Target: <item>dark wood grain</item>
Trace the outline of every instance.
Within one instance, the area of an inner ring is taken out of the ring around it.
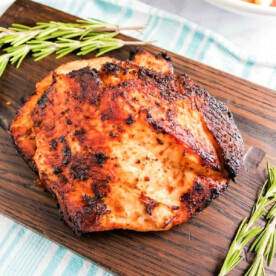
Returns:
[[[235,119],[243,135],[247,152],[244,165],[235,183],[232,183],[225,193],[214,201],[212,205],[190,221],[167,232],[149,233],[138,233],[131,231],[112,231],[92,234],[79,237],[73,234],[70,229],[59,218],[56,203],[49,195],[37,187],[34,182],[37,176],[28,167],[16,151],[6,130],[7,125],[14,118],[16,111],[23,105],[23,99],[34,91],[35,83],[40,80],[51,70],[59,65],[80,58],[73,54],[56,61],[54,55],[39,62],[34,62],[29,56],[18,70],[9,65],[0,82],[0,212],[25,225],[35,231],[60,244],[74,251],[109,270],[122,275],[213,275],[218,272],[238,224],[244,216],[248,215],[262,183],[266,176],[265,163],[267,159],[276,166],[276,93],[271,90],[241,79],[173,53],[169,53],[173,60],[173,64],[176,72],[185,72],[219,99],[227,104],[234,114]],[[75,21],[75,17],[26,0],[19,0],[14,3],[0,19],[2,26],[14,22],[32,25],[36,22],[53,20],[64,21]],[[120,59],[127,59],[130,48],[126,47],[109,54]],[[248,264],[245,260],[233,271],[232,275],[242,275]],[[267,271],[267,275],[276,275],[276,260]],[[154,46],[148,46],[144,49],[156,54],[160,49]],[[89,55],[84,58],[89,58],[94,55]],[[97,17],[96,13],[90,16]]]

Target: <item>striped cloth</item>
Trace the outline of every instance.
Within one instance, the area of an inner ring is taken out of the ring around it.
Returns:
[[[209,65],[271,88],[276,88],[276,65],[251,56],[232,45],[222,37],[180,17],[152,7],[137,1],[127,0],[69,0],[65,1],[47,0],[39,0],[38,2],[84,18],[95,18],[125,26],[146,24],[147,28],[143,34],[128,32],[127,34],[143,40],[158,40],[155,45],[199,61]],[[10,276],[31,275],[112,275],[81,257],[14,222],[0,214],[0,275]]]

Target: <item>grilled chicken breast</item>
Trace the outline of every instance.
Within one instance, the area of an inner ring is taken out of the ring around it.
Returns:
[[[195,84],[186,74],[174,75],[170,59],[163,53],[156,56],[137,49],[131,55],[130,61],[121,61],[106,57],[72,62],[61,66],[36,85],[36,91],[24,105],[11,125],[10,131],[16,145],[25,159],[33,169],[38,171],[39,177],[38,183],[53,193],[56,197],[65,220],[74,230],[80,233],[116,229],[130,229],[139,231],[166,230],[189,219],[194,214],[204,208],[226,188],[230,179],[236,176],[242,161],[243,149],[243,141],[230,112],[224,104],[217,101],[204,89]]]

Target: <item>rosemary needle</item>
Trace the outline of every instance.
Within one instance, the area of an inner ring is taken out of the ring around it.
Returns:
[[[77,55],[85,55],[93,51],[98,50],[97,57],[111,51],[122,47],[125,45],[143,45],[153,43],[153,41],[124,41],[116,37],[121,30],[134,30],[140,32],[144,29],[144,26],[126,27],[122,27],[95,19],[88,20],[78,20],[74,23],[53,22],[37,23],[35,27],[31,27],[20,24],[13,24],[9,29],[0,27],[0,48],[4,53],[0,57],[0,76],[2,75],[8,63],[12,64],[16,63],[18,68],[26,56],[31,52],[36,61],[40,60],[54,53],[60,58],[72,52],[77,51]]]

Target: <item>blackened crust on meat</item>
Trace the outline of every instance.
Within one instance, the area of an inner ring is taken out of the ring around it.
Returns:
[[[91,155],[87,156],[73,156],[72,161],[72,163],[70,167],[70,177],[79,181],[85,181],[90,177],[92,176],[90,172],[92,165],[91,159],[92,159]]]
[[[163,145],[164,143],[160,138],[156,138],[158,143],[158,144]]]
[[[49,144],[51,147],[51,148],[55,150],[57,147],[58,142],[54,139],[52,139]]]
[[[105,64],[102,69],[104,73],[109,74],[115,74],[119,72],[121,68],[120,67],[120,66],[114,63],[109,63],[109,62]]]
[[[131,125],[133,124],[135,120],[134,119],[132,115],[131,114],[127,117],[126,122],[126,124],[130,126]]]
[[[101,152],[100,152],[93,154],[93,155],[95,159],[95,162],[99,165],[97,166],[103,167],[104,164],[109,157],[104,154],[106,153]]]
[[[84,233],[89,226],[90,225],[95,225],[100,224],[99,220],[101,216],[105,215],[110,213],[110,210],[108,210],[106,205],[102,199],[97,197],[98,196],[92,197],[85,194],[83,196],[84,207],[81,210],[77,211],[75,215],[73,216],[72,221],[73,226],[76,232],[80,232]]]
[[[63,158],[63,165],[66,166],[67,166],[71,159],[71,150],[66,141],[63,146],[62,154]]]
[[[98,74],[98,71],[97,70],[93,68],[92,71],[89,67],[86,67],[82,68],[78,70],[74,70],[69,73],[69,76],[72,78],[77,78],[82,79],[84,75],[91,75],[89,76],[93,79],[96,79]]]
[[[62,174],[60,175],[59,176],[59,183],[62,185],[68,183],[68,180],[66,176]]]
[[[168,134],[166,130],[165,132],[165,129],[156,122],[152,117],[152,116],[148,110],[146,110],[147,116],[146,115],[146,120],[149,124],[150,125],[151,125],[156,132],[156,133],[160,134],[159,133],[165,134],[164,135]]]
[[[144,204],[145,204],[145,209],[147,214],[152,215],[153,210],[157,207],[160,203],[151,198],[147,196],[146,196],[142,193],[140,197],[140,201]]]
[[[79,142],[83,144],[85,140],[85,136],[86,132],[85,129],[81,128],[80,130],[76,130],[74,133],[74,135],[78,140]]]
[[[105,163],[109,158],[109,157],[105,155],[106,154],[102,152],[98,152],[94,154],[90,153],[86,155],[73,155],[71,159],[72,163],[70,167],[70,176],[72,179],[76,179],[79,181],[85,181],[90,178],[93,179],[95,178],[95,173],[100,170],[98,169],[103,167]]]
[[[244,151],[244,144],[240,133],[234,121],[232,113],[229,110],[224,103],[218,101],[212,96],[203,88],[197,88],[196,93],[196,104],[197,108],[201,111],[205,123],[210,132],[212,133],[220,147],[222,151],[222,155],[225,163],[225,167],[229,174],[232,178],[236,177],[240,168],[242,164],[242,160]]]
[[[129,60],[132,60],[130,61],[134,60],[134,59],[137,54],[141,54],[145,53],[145,51],[138,47],[133,48],[130,52],[129,56]]]
[[[32,157],[30,157],[26,154],[23,153],[22,150],[17,144],[13,136],[11,134],[11,138],[12,142],[14,145],[16,149],[19,154],[33,171],[37,173],[38,172],[36,164]]]
[[[194,182],[193,188],[186,193],[181,196],[180,200],[183,204],[181,208],[185,208],[190,215],[192,217],[195,213],[200,212],[204,209],[209,206],[212,201],[213,200],[218,197],[220,193],[224,191],[227,187],[229,183],[223,183],[220,185],[216,185],[219,184],[215,181],[204,177],[198,177]]]
[[[171,86],[170,86],[175,79],[173,75],[165,74],[156,72],[147,68],[140,68],[138,74],[140,79],[146,79],[146,77],[149,77],[155,80],[156,82],[157,87],[161,90],[164,90],[168,88],[171,88]],[[179,91],[178,92],[179,94]]]
[[[69,74],[70,78],[74,79],[80,84],[81,88],[78,92],[73,95],[73,98],[78,101],[87,101],[91,104],[95,104],[98,100],[98,93],[101,86],[102,82],[98,76],[98,72],[97,70],[93,68],[92,70],[88,67],[84,67],[84,68],[77,70],[71,71]]]
[[[110,192],[110,186],[108,185],[109,181],[108,177],[107,179],[101,180],[97,180],[93,182],[91,186],[96,198],[101,199],[104,197],[106,197],[109,192]]]
[[[43,110],[45,108],[48,100],[47,95],[48,94],[44,92],[42,96],[41,97],[37,102],[41,107]]]
[[[53,168],[53,173],[55,174],[59,174],[63,171],[62,170],[60,167],[56,166]]]
[[[173,60],[168,56],[167,52],[161,52],[156,55],[154,56],[158,59],[161,59],[162,58],[170,62]]]

